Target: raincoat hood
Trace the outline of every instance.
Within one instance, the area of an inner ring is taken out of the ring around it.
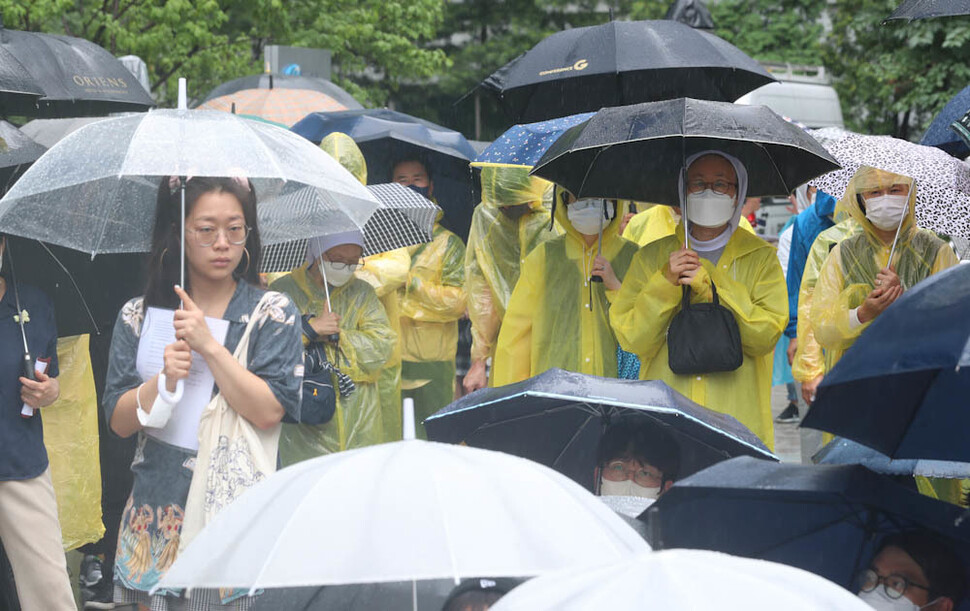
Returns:
[[[356,142],[347,134],[340,132],[334,132],[327,135],[321,142],[319,146],[359,180],[362,184],[367,185],[367,168],[365,159]]]
[[[704,251],[709,250],[716,250],[724,246],[738,227],[743,205],[747,195],[748,177],[746,169],[741,161],[735,157],[723,152],[715,150],[706,150],[687,157],[683,170],[680,174],[678,183],[679,199],[681,206],[682,214],[690,221],[690,212],[686,204],[686,182],[687,169],[699,158],[710,155],[720,156],[729,162],[734,169],[737,179],[737,192],[734,212],[728,222],[728,230],[706,243],[700,241],[692,236],[690,241],[692,249]]]
[[[552,189],[552,183],[536,176],[530,176],[531,166],[487,163],[476,163],[471,166],[481,168],[482,204],[487,207],[494,208],[524,204],[529,204],[533,211],[541,210]]]
[[[917,186],[912,178],[867,166],[861,166],[850,181],[842,198],[839,202],[836,213],[838,219],[839,207],[843,210],[863,228],[869,238],[877,243],[881,243],[871,222],[860,205],[858,196],[865,191],[875,188],[886,187],[898,183],[907,183],[911,185],[907,209],[899,235],[900,242],[904,242],[908,237],[911,231],[915,226],[915,205]]]

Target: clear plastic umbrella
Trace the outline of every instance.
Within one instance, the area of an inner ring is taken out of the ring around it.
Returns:
[[[742,558],[711,551],[679,549],[649,553],[604,566],[585,566],[537,578],[516,588],[491,607],[492,611],[599,611],[603,609],[614,611],[639,611],[645,609],[716,609],[720,611],[813,611],[821,609],[832,611],[871,611],[871,607],[850,592],[823,578],[798,568],[767,561]]]

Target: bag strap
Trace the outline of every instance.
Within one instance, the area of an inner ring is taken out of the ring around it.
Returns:
[[[268,300],[273,292],[267,291],[262,296],[257,304],[251,314],[245,330],[233,355],[235,359],[245,367],[247,367],[248,345],[251,334],[257,323],[261,313],[265,308]]]
[[[682,310],[686,310],[690,309],[690,291],[691,289],[689,285],[683,285],[682,290]],[[712,301],[714,306],[719,306],[719,300],[716,289],[715,283],[711,279]]]

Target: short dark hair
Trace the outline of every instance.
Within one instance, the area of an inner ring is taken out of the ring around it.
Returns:
[[[512,578],[474,578],[465,580],[451,591],[443,606],[441,611],[485,611],[506,594],[522,582],[521,580]]]
[[[145,292],[145,305],[174,309],[178,307],[179,301],[172,288],[179,281],[180,255],[181,196],[180,189],[171,189],[169,185],[170,177],[162,177],[158,192],[151,250],[148,265],[148,280]],[[232,194],[240,201],[246,225],[250,228],[245,247],[250,256],[241,260],[233,275],[259,287],[259,269],[261,246],[258,228],[255,193],[252,183],[248,181],[249,190],[231,178],[193,177],[185,182],[186,216],[190,214],[193,206],[202,195],[213,192],[224,192]],[[190,282],[186,276],[186,286]]]
[[[627,419],[611,424],[602,435],[598,450],[598,466],[602,467],[614,459],[627,457],[655,467],[662,472],[664,481],[673,481],[677,479],[680,466],[680,452],[678,444],[658,423],[649,422],[642,419]]]
[[[966,593],[966,569],[960,557],[945,543],[928,531],[908,531],[889,535],[882,539],[874,557],[888,547],[900,548],[918,564],[929,581],[929,598],[934,599],[941,596],[949,598],[956,604],[962,600]]]
[[[433,174],[432,167],[428,158],[424,155],[416,153],[409,153],[394,159],[390,167],[391,176],[389,176],[389,182],[393,182],[394,176],[394,169],[399,165],[403,163],[412,162],[418,163],[422,165],[428,177],[429,181],[433,180]]]

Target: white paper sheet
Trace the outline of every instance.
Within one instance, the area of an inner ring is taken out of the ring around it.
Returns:
[[[49,362],[50,361],[42,360],[35,360],[35,371],[42,373],[46,372]],[[29,406],[25,402],[22,407],[21,416],[25,418],[29,418],[33,416],[35,412],[35,410]]]
[[[168,423],[163,428],[145,428],[146,433],[164,442],[193,451],[198,450],[198,425],[202,412],[211,400],[214,387],[214,378],[203,357],[194,351],[189,375],[184,381],[184,394],[175,407]],[[165,347],[175,341],[173,310],[149,307],[145,313],[137,354],[136,368],[143,380],[149,380],[163,369]],[[225,320],[206,317],[206,321],[213,336],[219,343],[224,345],[229,323]]]

